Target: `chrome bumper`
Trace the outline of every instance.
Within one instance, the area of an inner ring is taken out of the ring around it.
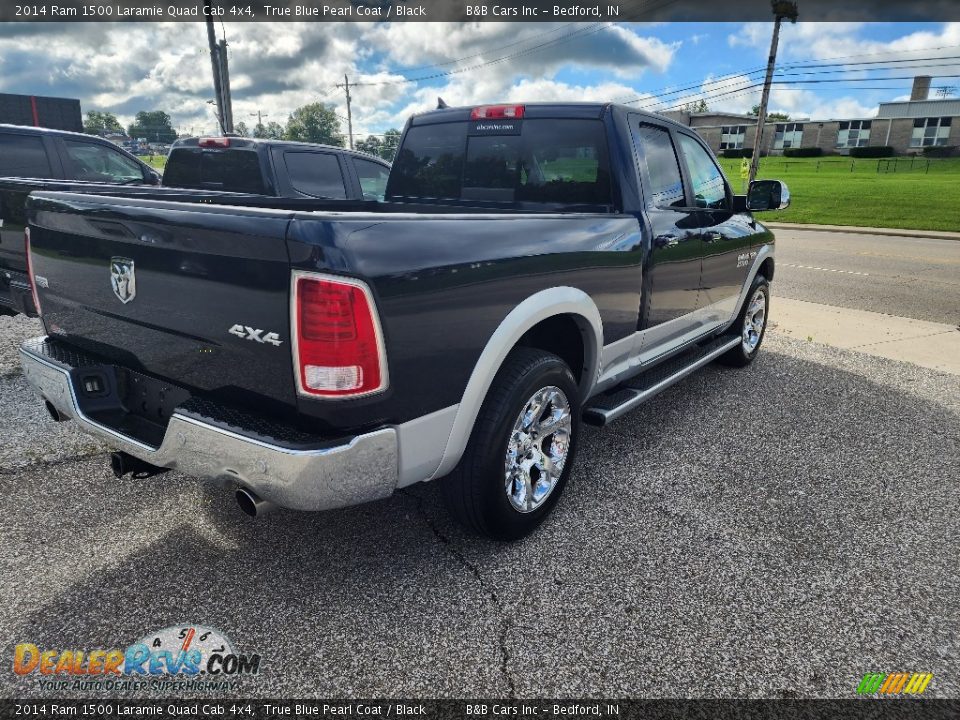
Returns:
[[[174,412],[160,446],[155,448],[94,421],[82,413],[70,375],[71,367],[35,352],[35,339],[20,346],[20,357],[26,379],[46,401],[50,402],[61,414],[77,421],[85,432],[100,439],[109,446],[156,466],[174,469],[195,477],[225,479],[250,489],[262,498],[282,507],[301,510],[322,510],[353,505],[390,496],[396,488],[398,476],[398,446],[396,430],[388,428],[354,437],[345,444],[315,449],[295,450],[275,445]]]

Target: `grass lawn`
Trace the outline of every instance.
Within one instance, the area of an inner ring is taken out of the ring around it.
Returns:
[[[156,169],[161,171],[165,168],[166,159],[166,155],[154,155],[152,156],[141,156],[140,159],[147,164]]]
[[[912,162],[910,157],[886,159],[876,159],[854,159],[838,156],[828,156],[821,158],[762,157],[758,177],[784,180],[791,192],[791,207],[783,211],[763,213],[760,219],[785,222],[956,231],[960,231],[960,158],[932,159],[918,158]],[[735,192],[743,192],[740,176],[740,159],[719,158]]]

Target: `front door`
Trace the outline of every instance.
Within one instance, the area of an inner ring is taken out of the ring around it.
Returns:
[[[732,196],[722,173],[710,153],[696,137],[680,131],[677,135],[696,205],[700,208],[699,219],[702,247],[702,265],[697,313],[705,328],[730,320],[736,312],[740,293],[752,264],[751,245],[754,239],[755,225],[747,212],[737,213],[732,210]]]
[[[678,156],[669,130],[664,126],[643,122],[634,127],[646,209],[652,232],[651,255],[644,278],[644,306],[641,310],[639,330],[644,330],[643,355],[646,359],[657,355],[659,350],[667,351],[695,328],[695,321],[692,315],[696,307],[700,281],[701,246],[698,208],[691,207],[685,192]]]

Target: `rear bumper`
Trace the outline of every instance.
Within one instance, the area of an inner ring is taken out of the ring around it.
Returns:
[[[24,342],[19,351],[26,380],[61,414],[78,422],[82,429],[116,450],[125,452],[155,466],[175,469],[192,476],[225,480],[248,488],[264,499],[283,507],[301,510],[322,510],[358,504],[389,496],[396,488],[398,476],[398,445],[396,429],[388,428],[331,442],[317,438],[316,447],[286,447],[240,428],[225,428],[221,422],[205,421],[195,413],[175,410],[160,444],[154,447],[93,420],[82,412],[73,378],[74,366],[46,351],[46,338]]]

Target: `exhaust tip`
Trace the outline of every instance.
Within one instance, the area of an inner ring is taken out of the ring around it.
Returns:
[[[44,405],[50,416],[55,422],[62,422],[68,419],[66,416],[62,415],[58,409],[48,400],[44,400]]]
[[[265,500],[246,488],[241,487],[236,489],[234,495],[240,509],[243,513],[252,518],[258,518],[270,512],[275,506],[271,503]]]
[[[241,511],[250,517],[255,518],[257,515],[257,499],[248,491],[242,488],[235,490],[235,498]]]

